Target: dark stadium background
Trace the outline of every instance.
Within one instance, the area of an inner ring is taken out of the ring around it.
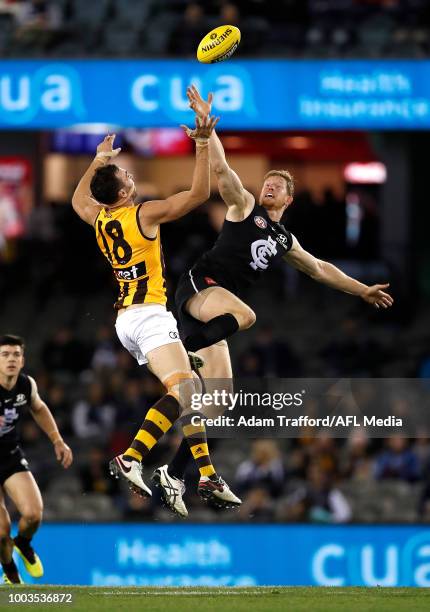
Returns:
[[[368,283],[388,281],[396,303],[390,312],[377,312],[358,300],[323,287],[282,265],[248,296],[257,314],[256,326],[230,340],[236,376],[428,378],[430,370],[429,331],[430,268],[428,186],[428,131],[270,132],[223,131],[221,119],[220,130],[228,159],[255,195],[268,168],[289,168],[296,177],[296,198],[284,221],[306,249]],[[46,522],[175,521],[155,494],[153,502],[135,497],[109,477],[107,461],[125,447],[152,401],[162,393],[159,384],[122,349],[115,336],[113,303],[117,289],[110,270],[98,251],[92,230],[76,217],[69,202],[74,188],[105,128],[96,125],[92,130],[54,131],[4,130],[0,135],[0,168],[13,164],[13,158],[25,158],[30,164],[17,188],[0,181],[0,318],[2,332],[21,334],[27,342],[27,372],[36,377],[42,397],[47,401],[75,455],[75,464],[66,475],[56,465],[48,442],[29,417],[22,427],[23,442],[44,497]],[[0,54],[2,58],[194,58],[196,43],[214,25],[233,22],[242,29],[241,57],[284,57],[292,59],[429,58],[430,7],[425,0],[306,0],[191,3],[169,0],[136,3],[105,0],[90,5],[80,0],[0,2]],[[216,468],[245,501],[238,512],[217,512],[203,506],[194,493],[198,473],[188,471],[186,500],[194,523],[417,523],[430,521],[430,433],[422,430],[415,438],[369,439],[364,433],[345,439],[303,437],[293,440],[211,441]],[[192,149],[176,132],[118,130],[124,163],[135,175],[142,201],[187,187],[191,178]],[[223,212],[214,181],[211,200],[187,218],[161,228],[171,298],[180,273],[215,240]],[[175,430],[149,455],[148,469],[167,462],[181,439]],[[1,211],[11,199],[18,204],[20,222],[7,231],[1,224]],[[351,164],[357,164],[361,183],[344,174]],[[379,178],[385,167],[387,176],[376,183],[368,175],[372,162]],[[136,28],[126,28],[132,10]],[[336,503],[327,506],[327,499],[334,490]],[[87,36],[80,36],[83,18]]]

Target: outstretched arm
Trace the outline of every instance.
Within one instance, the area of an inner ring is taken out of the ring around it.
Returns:
[[[229,208],[234,206],[241,212],[254,205],[254,197],[249,192],[245,190],[240,179],[236,173],[230,168],[226,159],[224,148],[217,134],[213,130],[209,143],[210,151],[211,167],[214,171],[217,177],[219,191],[221,196]],[[196,113],[200,117],[208,115],[211,111],[213,94],[209,93],[207,102],[204,100],[195,86],[190,86],[187,90],[187,95],[190,106]]]
[[[139,216],[142,227],[148,235],[152,234],[155,227],[160,224],[178,219],[205,202],[209,198],[210,192],[209,139],[212,132],[219,119],[214,117],[207,117],[201,120],[196,116],[196,127],[193,131],[185,126],[182,126],[189,137],[196,141],[196,159],[192,183],[190,190],[184,191],[162,200],[146,202],[140,209]]]
[[[59,431],[53,415],[44,401],[40,398],[35,380],[29,376],[32,388],[31,403],[31,414],[36,422],[49,438],[53,444],[56,456],[64,468],[68,468],[71,464],[73,460],[72,452],[70,448],[64,441]]]
[[[91,181],[96,170],[100,167],[110,162],[113,158],[117,156],[121,149],[119,148],[113,150],[113,143],[115,138],[115,134],[106,136],[102,142],[97,146],[97,154],[84,174],[78,184],[72,198],[72,205],[76,213],[86,222],[93,225],[100,209],[95,202],[91,200],[91,194],[90,187]]]
[[[381,307],[386,308],[390,307],[393,303],[393,298],[383,290],[388,288],[389,284],[368,286],[348,276],[331,263],[318,259],[303,249],[295,237],[293,235],[293,244],[291,249],[284,257],[285,261],[300,271],[305,273],[315,280],[338,290],[361,297],[366,302],[373,305],[377,308]]]

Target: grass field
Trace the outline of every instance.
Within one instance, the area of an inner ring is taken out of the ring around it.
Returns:
[[[9,610],[27,608],[31,605],[42,611],[70,609],[74,612],[113,611],[121,610],[132,612],[144,610],[148,612],[188,612],[194,610],[201,612],[246,612],[250,610],[260,612],[293,611],[329,612],[333,611],[362,612],[372,611],[377,612],[418,612],[430,610],[430,589],[408,588],[340,588],[318,587],[262,587],[240,588],[173,588],[125,587],[121,588],[99,587],[68,587],[49,586],[37,587],[24,585],[12,588],[6,586],[0,589],[0,610]],[[37,604],[9,603],[9,595],[48,594],[55,593],[73,593],[73,604]]]

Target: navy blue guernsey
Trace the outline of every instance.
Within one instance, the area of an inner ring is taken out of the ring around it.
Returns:
[[[292,235],[281,224],[271,220],[264,207],[256,203],[250,214],[240,222],[234,222],[225,220],[218,238],[212,249],[203,254],[196,263],[192,270],[201,268],[209,274],[217,283],[239,295],[246,288],[254,284],[261,278],[262,274],[268,270],[290,250],[292,245]]]
[[[18,377],[15,387],[10,390],[6,389],[0,385],[0,454],[13,450],[19,444],[19,433],[17,429],[18,423],[23,411],[31,408],[31,382],[27,375],[21,373]]]

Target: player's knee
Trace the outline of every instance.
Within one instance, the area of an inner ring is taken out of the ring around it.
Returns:
[[[253,310],[248,308],[241,311],[237,317],[238,318],[239,326],[240,330],[248,329],[253,326],[256,320],[256,316]]]
[[[189,410],[194,396],[198,393],[201,393],[201,384],[199,379],[194,377],[190,379],[185,379],[178,384],[171,388],[170,392],[177,398],[181,410],[181,414],[184,414],[184,412]]]
[[[43,510],[44,509],[40,506],[33,508],[27,508],[22,512],[22,517],[28,524],[32,525],[36,525],[40,524],[42,520]]]
[[[182,394],[182,398],[181,398],[180,402],[183,413],[189,412],[194,399],[198,395],[200,396],[202,391],[201,385],[199,380],[193,380],[187,385]]]

